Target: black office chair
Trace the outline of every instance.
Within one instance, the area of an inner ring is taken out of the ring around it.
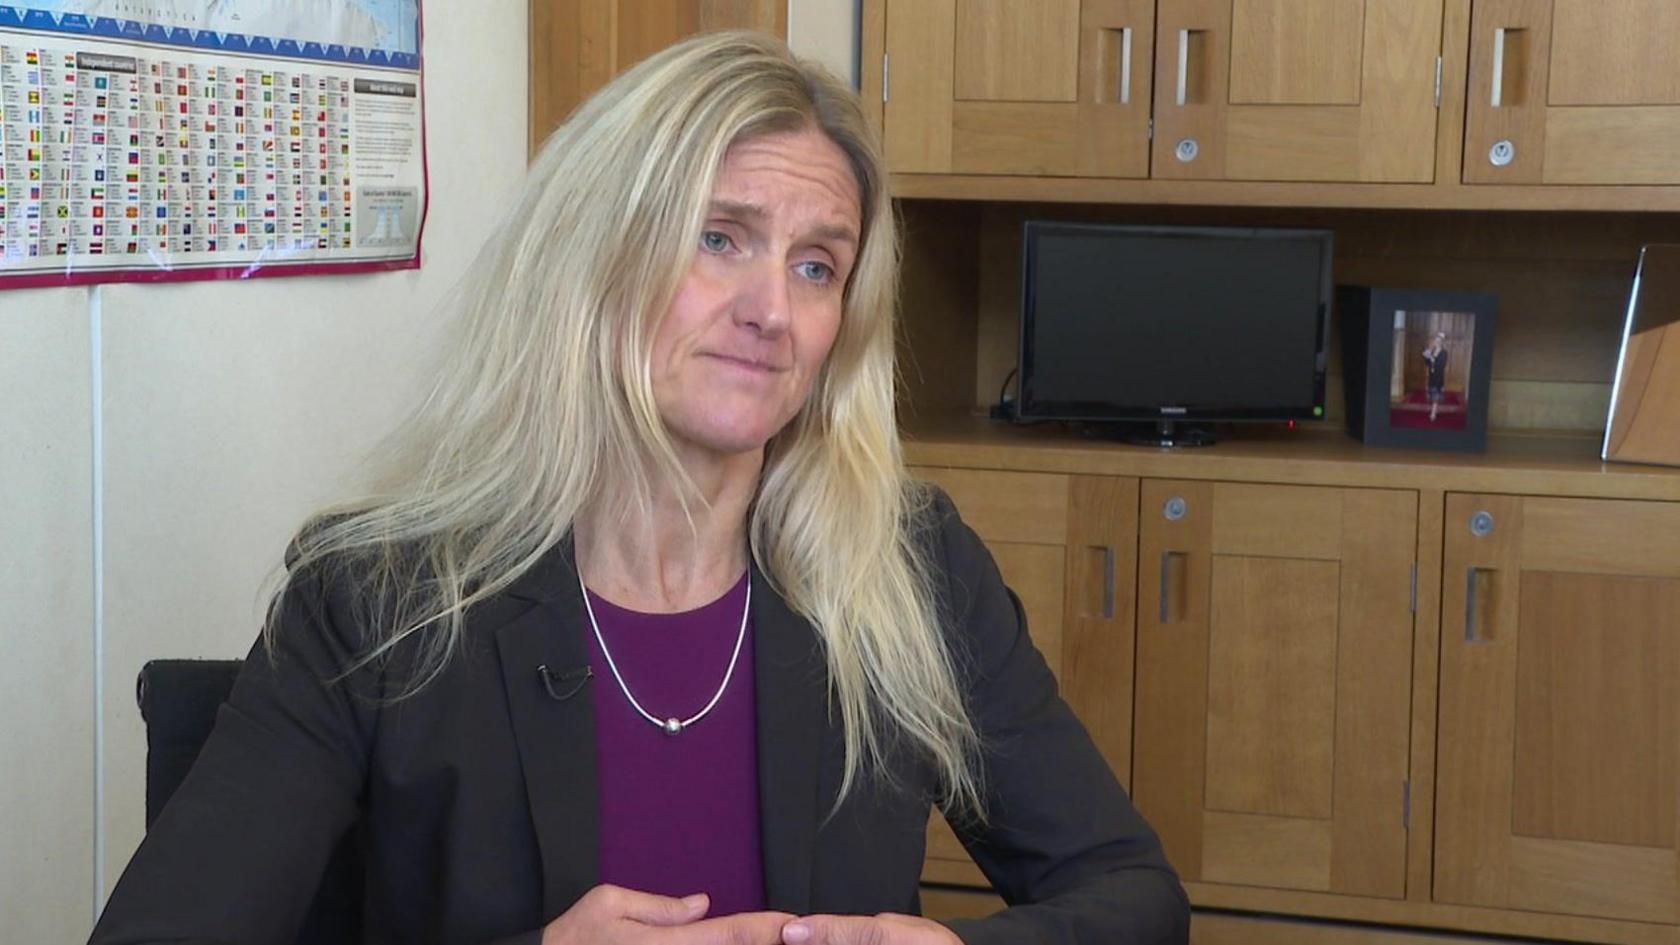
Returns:
[[[146,797],[146,825],[149,830],[172,795],[185,778],[210,733],[219,707],[226,701],[242,663],[236,660],[155,660],[146,664],[139,673],[137,699],[147,730]],[[324,873],[314,901],[298,935],[299,945],[353,945],[360,941],[364,872],[358,836],[353,831],[338,847]]]

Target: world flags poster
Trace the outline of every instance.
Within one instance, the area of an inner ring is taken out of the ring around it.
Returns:
[[[420,0],[128,0],[32,0],[28,6],[0,4],[0,288],[104,282],[228,278],[418,267],[427,198]]]

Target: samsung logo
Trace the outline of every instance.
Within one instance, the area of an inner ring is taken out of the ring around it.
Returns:
[[[1187,408],[1183,407],[1178,407],[1164,406],[1160,408],[1160,413],[1167,415],[1183,415],[1187,413]]]

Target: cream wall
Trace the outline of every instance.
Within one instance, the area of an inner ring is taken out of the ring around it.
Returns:
[[[93,768],[94,764],[92,447],[89,319],[86,290],[26,290],[0,294],[0,942],[64,942],[86,932],[94,892]]]
[[[285,539],[310,510],[356,480],[359,461],[417,386],[420,361],[440,322],[435,308],[494,224],[524,168],[526,5],[518,0],[486,0],[452,23],[462,0],[429,0],[425,55],[431,196],[422,270],[372,275],[0,292],[0,723],[0,942],[70,942],[85,939],[97,910],[144,832],[144,731],[134,701],[134,675],[152,657],[241,657],[257,633],[260,583],[277,564]],[[855,82],[856,0],[789,0],[790,44]]]
[[[847,79],[857,88],[857,37],[859,10],[859,0],[788,0],[788,45],[797,53],[820,61],[838,76]]]
[[[0,942],[71,942],[85,939],[98,907],[144,832],[144,732],[134,700],[134,677],[146,659],[243,656],[257,632],[258,588],[307,512],[355,480],[357,463],[417,386],[419,361],[440,323],[435,307],[499,218],[525,164],[526,4],[509,0],[468,3],[431,0],[425,46],[430,203],[421,270],[367,275],[0,292],[0,655]],[[96,622],[95,572],[102,576],[103,623]],[[102,511],[102,555],[94,554],[96,508]],[[92,445],[97,432],[104,449],[97,479]],[[97,414],[91,396],[96,382],[104,391]],[[105,751],[95,752],[98,722]]]

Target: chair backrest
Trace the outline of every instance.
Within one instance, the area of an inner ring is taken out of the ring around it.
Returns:
[[[219,708],[226,701],[243,663],[236,660],[154,660],[143,666],[137,681],[137,699],[147,730],[146,795],[146,824],[149,829],[188,773],[213,728]],[[365,877],[359,832],[354,830],[340,844],[326,868],[319,889],[297,937],[299,945],[353,945],[361,939],[361,917]]]

